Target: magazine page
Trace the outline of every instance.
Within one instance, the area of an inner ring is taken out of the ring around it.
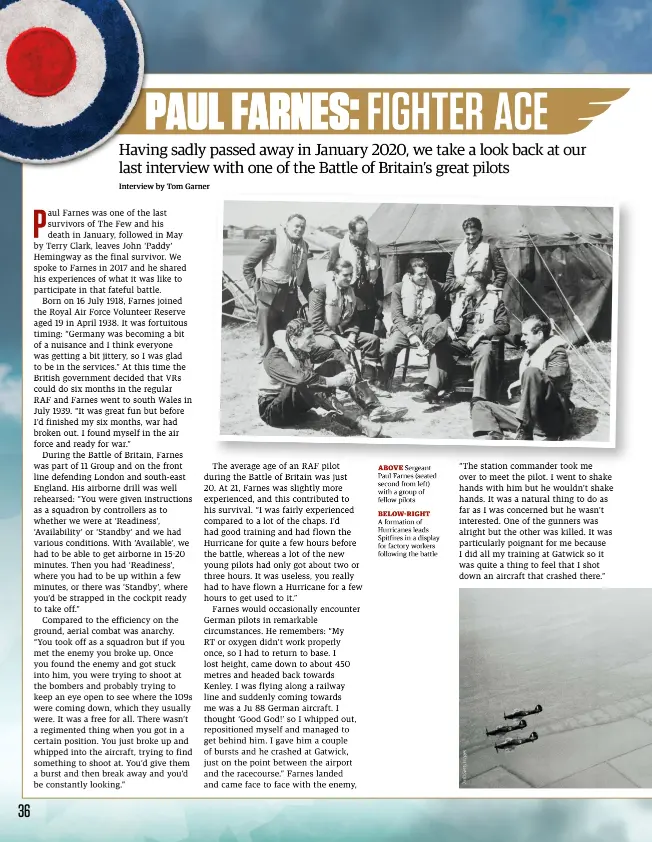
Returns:
[[[646,334],[647,193],[640,169],[647,147],[649,79],[515,76],[414,77],[188,77],[150,76],[127,123],[98,150],[56,167],[25,166],[23,174],[24,349],[23,600],[23,797],[37,798],[411,798],[596,797],[649,788],[652,735],[648,575],[637,550],[645,545],[645,357],[633,343]]]

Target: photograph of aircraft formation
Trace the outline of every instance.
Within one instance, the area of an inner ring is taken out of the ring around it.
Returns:
[[[501,736],[515,731],[524,730],[527,726],[527,721],[522,717],[535,715],[541,712],[544,708],[538,703],[533,709],[517,709],[509,713],[503,713],[503,719],[512,722],[492,729],[485,729],[486,737],[495,736]],[[529,736],[519,737],[514,737],[495,743],[494,747],[497,752],[501,750],[510,751],[514,750],[517,746],[536,741],[539,735],[533,730]]]

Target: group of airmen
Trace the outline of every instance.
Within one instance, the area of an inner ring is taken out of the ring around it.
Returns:
[[[505,438],[559,440],[566,435],[573,406],[570,398],[572,381],[565,339],[554,334],[549,319],[534,315],[523,320],[521,341],[525,348],[520,364],[519,379],[508,386],[508,398],[521,394],[517,405],[506,406],[494,400],[497,363],[494,338],[506,336],[510,330],[509,314],[501,297],[508,273],[500,251],[484,239],[481,220],[473,216],[462,221],[463,241],[452,255],[444,282],[430,279],[427,262],[421,257],[410,258],[405,275],[391,290],[391,328],[388,334],[384,322],[384,288],[379,247],[369,239],[368,222],[361,216],[352,217],[344,237],[330,249],[326,280],[312,285],[309,274],[309,247],[304,238],[306,218],[296,212],[270,236],[264,236],[243,262],[243,276],[256,293],[257,325],[262,362],[258,396],[259,416],[271,427],[290,427],[300,422],[304,414],[317,407],[335,412],[340,422],[369,437],[381,436],[383,423],[404,418],[408,408],[388,408],[381,400],[390,396],[397,358],[404,348],[428,359],[428,369],[418,401],[431,405],[445,404],[451,399],[454,367],[460,358],[469,358],[472,369],[471,425],[474,437],[498,440]]]

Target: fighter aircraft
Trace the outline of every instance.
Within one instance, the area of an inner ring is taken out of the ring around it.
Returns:
[[[540,713],[543,709],[541,705],[537,704],[534,708],[529,710],[523,709],[517,709],[508,714],[504,712],[504,720],[515,719],[521,719],[524,717],[534,715]]]
[[[486,736],[497,736],[508,733],[514,731],[523,729],[527,727],[527,722],[522,718],[518,723],[511,725],[507,725],[496,728],[492,730],[486,730]]]
[[[495,751],[504,750],[511,751],[516,747],[523,744],[536,741],[538,739],[538,735],[534,730],[529,737],[513,738],[495,744]]]

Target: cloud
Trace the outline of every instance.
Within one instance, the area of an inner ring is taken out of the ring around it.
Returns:
[[[613,28],[616,35],[626,35],[633,32],[645,22],[650,20],[652,5],[648,3],[641,7],[618,7],[614,9]]]
[[[309,5],[300,0],[271,3],[264,0],[197,0],[180,3],[175,0],[131,0],[130,5],[144,35],[148,72],[393,72],[397,71],[432,72],[511,70],[519,69],[519,52],[526,38],[527,0],[502,0],[499,15],[490,0],[439,0],[403,0],[399,3],[378,4],[377,0],[313,0]]]
[[[619,73],[649,71],[652,42],[652,0],[625,6],[613,6],[611,0],[593,0],[589,5],[578,11],[565,23],[563,40],[558,43],[556,48],[548,57],[544,69],[555,72],[608,72]],[[584,45],[584,50],[577,50],[580,43]]]
[[[263,0],[129,0],[144,35],[147,72],[281,73],[496,72],[633,72],[649,70],[652,33],[652,0],[638,0],[628,5],[614,6],[612,0],[501,0],[500,5],[488,0],[438,0],[402,0],[396,3],[379,3],[375,0],[313,0],[310,4],[297,0],[273,3]]]
[[[535,800],[493,799],[483,799],[479,801],[465,801],[463,810],[459,802],[447,801],[439,802],[440,807],[439,818],[471,839],[480,839],[484,842],[502,842],[506,837],[512,842],[548,842],[552,840],[563,840],[567,842],[646,842],[649,838],[649,824],[632,801],[608,801],[600,799],[539,799]]]
[[[569,18],[573,15],[575,11],[569,0],[554,0],[553,6],[550,12],[551,15],[564,18]]]
[[[22,415],[22,379],[11,376],[11,367],[5,364],[0,364],[0,416],[7,416],[16,420],[20,420]]]

